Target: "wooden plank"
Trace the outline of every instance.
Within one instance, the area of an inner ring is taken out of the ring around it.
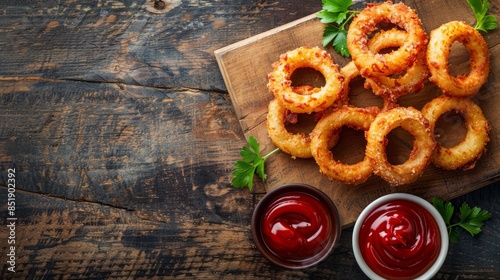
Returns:
[[[128,85],[66,81],[54,82],[42,80],[5,80],[0,82],[1,109],[0,167],[3,172],[8,166],[17,168],[19,188],[27,191],[43,193],[62,198],[98,202],[122,208],[130,208],[138,205],[142,207],[161,210],[168,201],[178,205],[189,205],[192,198],[183,188],[195,188],[220,181],[229,180],[229,170],[239,156],[238,151],[242,145],[240,130],[228,96],[193,90],[172,90],[138,87]],[[1,180],[0,185],[6,185],[6,181]],[[235,152],[226,153],[228,149]]]
[[[326,192],[332,199],[339,209],[344,227],[352,224],[362,209],[370,202],[381,195],[397,191],[413,193],[428,199],[432,197],[453,198],[479,188],[492,181],[500,179],[500,116],[495,112],[500,103],[500,98],[497,94],[500,82],[495,70],[500,68],[499,29],[485,36],[490,47],[491,57],[491,72],[488,81],[473,99],[482,109],[491,125],[490,141],[486,152],[473,170],[465,171],[444,171],[431,165],[426,169],[425,173],[417,182],[395,188],[389,186],[386,182],[375,176],[359,186],[350,186],[329,180],[318,172],[318,168],[313,159],[292,159],[289,155],[282,153],[268,159],[266,188],[269,190],[286,183],[308,183]],[[314,15],[310,16],[218,50],[215,53],[239,120],[246,136],[254,135],[266,152],[275,149],[266,130],[267,103],[274,98],[266,87],[268,73],[272,70],[271,64],[278,59],[280,54],[301,46],[320,46],[323,26]],[[405,0],[420,13],[424,27],[428,31],[452,19],[466,21],[470,24],[474,24],[474,17],[467,4],[462,4],[446,10],[437,9],[427,1],[419,1],[418,4]],[[440,90],[428,81],[423,90],[418,93],[405,96],[398,101],[403,106],[412,106],[418,109],[433,98],[439,96]],[[352,104],[362,107],[380,104],[372,93],[355,84],[350,96]],[[454,50],[450,59],[455,71],[467,71],[468,53],[464,50]],[[341,67],[349,61],[335,53],[331,48],[327,48]],[[356,149],[351,148],[351,155],[363,154],[364,146]],[[411,140],[399,139],[404,143],[402,148],[412,146]],[[400,157],[399,151],[389,151],[389,156]],[[492,10],[499,6],[499,1],[491,1]],[[462,126],[459,118],[449,126]],[[346,155],[346,160],[350,160],[353,156]]]
[[[80,3],[76,1],[58,1],[50,0],[37,3],[25,3],[21,1],[1,1],[0,6],[2,13],[0,20],[0,45],[2,46],[0,76],[15,77],[34,77],[48,79],[82,80],[100,82],[119,83],[166,88],[193,88],[207,90],[225,91],[225,87],[218,67],[213,55],[213,51],[226,45],[254,35],[287,22],[291,17],[300,18],[319,8],[320,2],[289,1],[280,3],[264,3],[249,1],[239,1],[219,2],[215,5],[206,1],[166,1],[166,9],[159,11],[151,8],[152,1],[104,1],[88,3]],[[301,4],[301,9],[290,9],[295,5]],[[297,10],[293,15],[289,14],[291,10]]]
[[[230,211],[223,209],[218,213],[226,222],[209,219],[211,210],[206,211],[198,205],[194,209],[182,211],[173,207],[167,209],[168,219],[161,219],[155,210],[145,211],[119,208],[98,203],[62,199],[21,191],[16,192],[17,212],[15,235],[16,273],[6,272],[6,265],[2,265],[2,279],[9,279],[12,275],[17,279],[30,277],[39,278],[58,275],[73,278],[132,278],[156,276],[170,276],[187,277],[194,274],[198,277],[210,277],[214,271],[237,274],[240,269],[238,258],[249,264],[261,264],[266,261],[261,256],[260,261],[253,263],[254,258],[259,257],[246,237],[249,232],[240,229],[247,226],[241,222],[249,222],[251,214],[251,197],[238,191],[217,193],[214,189],[212,194],[218,197],[202,198],[203,202],[217,203],[218,199],[238,200],[243,203]],[[185,215],[194,215],[197,211],[207,217],[199,220]],[[242,216],[234,223],[230,222],[231,218],[237,211]],[[0,196],[7,197],[7,188],[0,188]],[[235,246],[240,250],[228,251],[227,248]],[[234,262],[223,262],[224,259],[234,259]],[[2,249],[3,261],[7,252]],[[5,227],[5,218],[0,223]]]

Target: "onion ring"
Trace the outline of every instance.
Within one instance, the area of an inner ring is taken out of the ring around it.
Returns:
[[[366,156],[369,158],[373,168],[373,172],[381,177],[385,180],[392,186],[397,186],[413,182],[421,176],[429,163],[436,144],[429,124],[420,111],[412,107],[397,107],[385,112],[381,112],[372,123],[367,133],[367,139]],[[399,126],[414,136],[413,147],[408,160],[402,164],[397,165],[393,165],[388,162],[386,151],[387,140],[386,136],[394,129]]]
[[[338,65],[334,64],[334,60],[328,52],[317,47],[301,47],[281,55],[279,60],[273,64],[273,70],[268,76],[268,87],[281,104],[291,111],[297,113],[309,113],[322,111],[334,104],[340,97],[340,93],[343,87],[343,78],[340,74]],[[291,76],[295,70],[301,68],[312,68],[320,72],[325,78],[325,84],[319,92],[313,92],[310,94],[301,94],[294,92],[292,85]]]
[[[470,97],[475,95],[486,81],[490,70],[490,61],[489,57],[488,46],[486,42],[479,32],[469,25],[464,22],[458,21],[453,21],[444,24],[430,33],[430,39],[427,52],[427,62],[429,70],[431,74],[429,80],[438,86],[445,94],[457,97]],[[448,60],[451,44],[456,41],[461,43],[468,49],[470,57],[470,71],[468,75],[459,75],[455,77],[449,73]]]
[[[344,79],[344,83],[342,91],[342,96],[346,102],[344,103],[348,103],[348,97],[350,90],[350,82],[355,78],[360,75],[358,68],[356,66],[353,61],[351,61],[339,70]]]
[[[307,133],[291,133],[286,129],[285,124],[290,111],[283,106],[274,98],[269,104],[268,109],[269,109],[267,117],[267,127],[268,133],[273,143],[282,151],[290,155],[294,158],[311,158],[312,156],[310,148],[310,135]],[[333,136],[329,145],[333,146],[338,139],[338,135],[335,139]]]
[[[350,82],[355,78],[360,75],[359,71],[353,61],[351,61],[340,69],[340,73],[344,76],[344,86],[341,99],[343,104],[347,105],[349,102]],[[380,111],[385,111],[395,107],[398,107],[397,100],[388,95],[383,95],[382,98],[384,103]]]
[[[387,95],[394,100],[409,93],[416,92],[422,89],[427,78],[428,72],[426,62],[425,48],[424,51],[419,52],[415,61],[406,71],[407,72],[396,78],[381,76],[376,76],[365,79],[365,88],[371,88],[376,95],[383,96]],[[399,47],[403,45],[407,37],[407,33],[405,31],[397,29],[393,29],[385,31],[381,31],[375,34],[370,40],[368,44],[368,47],[371,52],[378,53],[383,49],[393,47]]]
[[[382,76],[388,76],[394,74],[401,73],[415,62],[418,53],[423,51],[428,41],[428,37],[423,28],[420,20],[416,12],[402,3],[392,4],[391,0],[380,4],[372,4],[368,6],[358,14],[354,18],[349,27],[347,37],[347,43],[348,49],[355,63],[363,77]],[[398,50],[387,54],[380,54],[371,52],[368,47],[368,35],[377,29],[377,24],[381,22],[389,22],[403,29],[407,32],[407,38]]]
[[[436,122],[440,116],[449,111],[454,110],[464,116],[467,133],[464,139],[457,145],[453,147],[446,148],[438,143],[432,157],[433,164],[443,169],[450,170],[454,170],[460,168],[467,170],[474,168],[477,161],[485,150],[489,139],[488,134],[490,130],[490,126],[483,114],[481,108],[468,98],[459,98],[443,95],[432,100],[423,107],[422,113],[429,121],[431,129],[435,131]]]
[[[319,120],[311,134],[311,142],[310,146],[312,155],[320,168],[320,172],[330,178],[348,184],[356,185],[365,182],[372,174],[372,168],[366,155],[363,161],[351,165],[345,164],[339,161],[335,160],[328,144],[332,135],[338,138],[341,127],[346,126],[367,131],[378,113],[379,109],[375,107],[361,108],[351,107],[347,105],[324,116]]]
[[[304,133],[297,133],[295,134],[288,132],[285,126],[286,113],[287,109],[278,102],[278,100],[274,99],[269,104],[269,109],[267,119],[267,129],[270,137],[273,143],[284,152],[296,157],[303,158],[308,158],[312,157],[310,149],[310,136]]]
[[[322,89],[320,88],[311,86],[307,86],[293,86],[291,87],[294,92],[301,95],[311,95],[311,94],[319,92]]]

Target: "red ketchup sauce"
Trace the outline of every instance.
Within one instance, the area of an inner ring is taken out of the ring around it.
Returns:
[[[271,203],[267,207],[264,212],[264,216],[261,222],[261,230],[264,241],[271,252],[281,258],[292,260],[304,260],[312,257],[316,255],[324,249],[330,238],[329,234],[332,226],[327,212],[320,201],[314,197],[308,194],[299,192],[291,192],[279,196]]]
[[[438,257],[441,245],[441,237],[438,225],[430,213],[420,205],[411,201],[403,200],[394,200],[378,207],[367,217],[360,228],[359,241],[362,256],[369,267],[376,273],[382,277],[390,279],[411,279],[421,275],[432,266]]]

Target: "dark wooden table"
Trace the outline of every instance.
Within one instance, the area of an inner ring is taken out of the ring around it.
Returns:
[[[321,1],[248,1],[236,0],[214,1],[165,1],[162,10],[155,9],[154,1],[1,1],[0,8],[0,172],[1,229],[0,242],[1,278],[63,279],[68,278],[148,278],[160,276],[186,278],[329,278],[358,279],[364,276],[355,261],[351,248],[351,227],[343,230],[340,245],[331,257],[315,267],[297,271],[282,269],[268,263],[253,245],[249,225],[253,208],[266,191],[258,182],[255,191],[233,189],[230,185],[232,167],[245,140],[214,56],[217,49],[321,10]],[[471,237],[463,233],[458,244],[452,246],[437,279],[494,279],[500,277],[500,194],[496,177],[487,186],[452,201],[457,206],[464,201],[491,211],[493,216],[477,237]],[[404,1],[412,6],[431,5],[433,0]],[[491,0],[491,10],[498,15],[500,1]],[[499,52],[497,45],[489,47]],[[455,0],[448,0],[450,8]],[[13,264],[15,272],[9,271]]]

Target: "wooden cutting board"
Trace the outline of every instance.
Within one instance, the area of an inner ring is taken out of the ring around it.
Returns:
[[[500,96],[498,92],[499,79],[496,72],[500,67],[499,30],[484,35],[490,47],[491,57],[491,71],[488,81],[472,100],[481,107],[491,126],[490,139],[487,149],[473,170],[444,171],[431,165],[425,170],[425,174],[414,183],[397,187],[393,187],[375,175],[363,184],[354,186],[332,181],[319,173],[319,168],[313,159],[292,159],[288,154],[278,153],[269,158],[266,163],[267,179],[265,185],[267,191],[287,183],[307,183],[324,191],[335,203],[340,213],[343,227],[347,227],[353,224],[364,207],[373,200],[388,193],[399,192],[411,193],[427,199],[437,197],[447,200],[464,194],[500,179],[500,115],[497,110],[500,106]],[[237,115],[246,136],[254,136],[260,143],[264,154],[275,148],[267,133],[266,127],[267,105],[274,98],[267,88],[267,75],[272,69],[271,64],[278,59],[280,54],[301,46],[321,46],[322,34],[324,26],[314,14],[215,51],[215,55],[229,92]],[[440,9],[434,5],[432,9],[421,0],[423,7],[411,7],[419,11],[426,11],[420,16],[427,32],[446,22],[453,20],[463,20],[473,25],[475,19],[467,5],[458,5],[454,11]],[[334,150],[336,158],[348,163],[353,163],[364,158],[364,143],[363,134],[346,128],[341,135],[341,140]],[[397,130],[390,134],[388,150],[388,157],[393,163],[404,162],[413,144],[411,136],[402,130]],[[458,115],[450,113],[440,121],[439,128],[444,132],[440,141],[449,145],[461,141],[464,131],[463,119]],[[363,81],[359,79],[351,83],[350,101],[354,106],[363,107],[373,105],[380,106],[382,101],[370,91],[363,88]],[[441,94],[440,90],[428,81],[423,90],[403,97],[399,100],[400,106],[412,106],[419,109],[426,103]],[[468,73],[469,57],[467,51],[460,45],[454,44],[450,58],[452,73]],[[304,84],[316,78],[314,71],[306,71],[293,76]],[[327,48],[341,68],[351,60],[337,55],[332,48]],[[498,7],[498,1],[490,1],[493,7]]]

